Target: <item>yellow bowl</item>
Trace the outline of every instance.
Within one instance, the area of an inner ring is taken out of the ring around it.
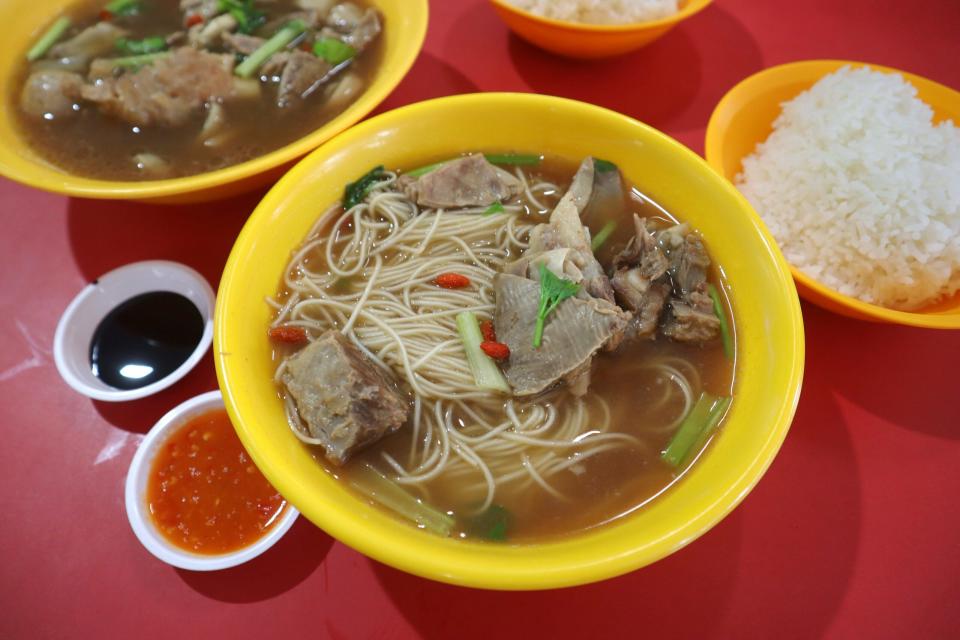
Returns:
[[[765,140],[772,131],[772,124],[781,111],[781,104],[809,88],[822,77],[846,65],[854,67],[867,66],[879,71],[899,73],[917,88],[919,97],[933,108],[936,123],[948,118],[960,125],[960,92],[913,74],[877,65],[837,60],[812,60],[785,64],[764,70],[741,81],[722,98],[712,114],[706,131],[705,158],[711,166],[732,182],[741,170],[742,159],[753,152],[757,144]],[[801,297],[823,308],[851,318],[931,328],[960,329],[960,294],[926,308],[911,312],[895,310],[867,303],[840,293],[807,276],[792,265],[791,270]]]
[[[412,65],[422,46],[427,27],[428,13],[427,0],[369,0],[384,16],[382,61],[365,92],[336,118],[292,143],[258,158],[215,171],[181,178],[150,181],[121,181],[86,178],[72,175],[46,161],[33,151],[24,138],[8,106],[11,95],[19,95],[20,87],[14,85],[22,61],[20,57],[62,11],[76,5],[76,0],[56,0],[52,2],[5,2],[0,7],[0,23],[5,24],[7,55],[0,58],[0,99],[5,101],[0,115],[0,174],[27,185],[56,193],[87,198],[126,199],[174,204],[209,201],[247,191],[273,182],[297,160],[333,136],[357,122],[372,111],[400,82]]]
[[[221,282],[215,316],[215,356],[219,382],[236,429],[261,470],[277,489],[311,521],[361,553],[408,572],[449,583],[498,589],[538,589],[586,583],[621,574],[650,563],[686,545],[719,521],[743,499],[771,463],[791,423],[802,380],[804,340],[799,302],[786,265],[775,244],[745,199],[693,152],[667,136],[626,116],[584,103],[529,94],[475,94],[433,100],[390,111],[350,129],[308,156],[277,183],[249,218],[230,255]],[[562,539],[531,545],[496,544],[440,538],[398,521],[363,502],[323,470],[289,429],[272,377],[274,366],[266,333],[273,312],[263,299],[275,293],[292,253],[327,206],[341,199],[344,185],[379,164],[397,168],[412,168],[468,150],[510,150],[543,152],[575,159],[591,154],[613,161],[647,194],[700,229],[729,282],[738,341],[735,398],[723,432],[684,479],[651,504],[611,524]]]
[[[500,17],[514,33],[531,43],[548,51],[573,58],[593,59],[619,55],[643,47],[662,36],[679,23],[705,8],[712,0],[681,0],[678,13],[662,19],[644,22],[619,25],[597,25],[549,19],[521,9],[506,0],[491,0],[492,5]]]

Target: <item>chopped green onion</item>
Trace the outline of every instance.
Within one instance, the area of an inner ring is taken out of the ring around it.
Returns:
[[[577,294],[580,289],[580,285],[559,277],[547,268],[546,263],[540,263],[539,267],[540,279],[540,302],[533,341],[533,347],[537,349],[541,346],[546,317],[564,300]]]
[[[162,36],[153,36],[138,40],[132,40],[125,38],[118,38],[114,44],[117,50],[128,55],[140,55],[159,52],[167,49],[167,44],[166,39]]]
[[[617,170],[617,165],[609,161],[600,159],[594,159],[594,167],[597,172],[603,173]]]
[[[351,484],[374,501],[423,528],[443,536],[449,536],[455,522],[453,517],[443,512],[415,497],[368,464],[363,463],[349,476]]]
[[[491,540],[501,541],[506,540],[512,518],[510,513],[502,506],[494,504],[490,506],[487,510],[470,519],[467,525],[469,533],[475,536]]]
[[[617,226],[616,221],[608,221],[595,236],[591,239],[591,249],[595,252],[606,242]]]
[[[681,467],[686,463],[692,454],[697,452],[703,447],[729,406],[732,399],[728,397],[717,398],[703,391],[694,406],[684,419],[665,450],[661,454],[662,459],[675,467]]]
[[[136,69],[159,59],[164,58],[170,55],[169,51],[160,52],[116,58],[105,60],[113,67],[121,67],[131,69]]]
[[[539,155],[521,154],[509,154],[484,154],[486,159],[493,164],[518,165],[530,165],[539,164],[543,158]]]
[[[320,39],[314,43],[313,51],[316,55],[332,65],[338,65],[351,59],[356,56],[357,52],[355,48],[336,38],[325,37]]]
[[[26,57],[28,61],[33,61],[45,55],[66,31],[71,26],[71,22],[70,18],[65,16],[57,19],[44,33],[29,51],[27,52]]]
[[[349,210],[358,204],[362,202],[373,186],[384,174],[384,169],[383,164],[375,167],[355,181],[346,185],[343,200],[343,206],[345,210]]]
[[[713,302],[713,309],[719,320],[720,326],[721,338],[724,352],[727,358],[732,360],[734,355],[733,343],[729,325],[716,287],[712,284],[708,284],[707,290],[709,295]]]
[[[496,202],[491,205],[488,208],[482,215],[486,216],[501,213],[505,211],[504,207],[501,202]]]
[[[270,56],[284,48],[297,37],[306,30],[306,24],[301,20],[293,20],[289,22],[268,40],[251,54],[240,64],[234,70],[235,74],[243,78],[249,78],[265,63]]]
[[[107,11],[114,15],[128,16],[136,13],[140,10],[139,0],[113,0],[104,7]]]
[[[476,316],[471,312],[461,312],[456,317],[456,323],[466,354],[469,366],[478,388],[494,390],[510,393],[510,388],[502,373],[494,361],[484,353],[480,346],[483,341],[483,337]]]

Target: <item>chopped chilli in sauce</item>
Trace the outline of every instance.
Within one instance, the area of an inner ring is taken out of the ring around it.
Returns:
[[[278,521],[286,502],[252,462],[234,431],[225,410],[217,409],[200,415],[188,421],[168,440],[163,444],[152,465],[147,488],[147,503],[154,523],[163,536],[175,546],[201,554],[212,555],[228,553],[250,545],[260,538]]]

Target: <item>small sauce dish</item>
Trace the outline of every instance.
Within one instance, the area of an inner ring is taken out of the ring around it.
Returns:
[[[187,400],[163,416],[150,431],[140,445],[132,461],[127,475],[125,489],[125,505],[130,524],[138,539],[149,552],[162,561],[178,568],[196,571],[212,571],[240,565],[260,555],[276,543],[291,527],[300,513],[289,504],[284,502],[274,514],[264,532],[244,546],[227,552],[206,554],[191,551],[174,543],[163,534],[157,524],[158,514],[149,499],[152,495],[151,476],[156,472],[155,463],[168,447],[175,444],[182,433],[194,420],[210,413],[225,410],[220,391],[212,391]],[[237,521],[222,508],[215,516],[229,528]],[[251,499],[250,511],[256,510],[255,500]],[[187,505],[185,509],[200,508]],[[248,467],[245,473],[254,473]],[[230,437],[236,438],[231,429]],[[254,464],[250,461],[243,466]]]
[[[175,262],[155,260],[129,264],[109,272],[88,285],[74,298],[61,317],[54,336],[54,359],[61,377],[74,390],[93,399],[113,402],[128,401],[143,398],[169,387],[182,378],[200,361],[212,342],[215,294],[206,279],[193,269]],[[137,336],[159,362],[138,362],[136,357],[113,373],[114,379],[129,382],[125,389],[107,382],[111,378],[104,367],[99,374],[96,369],[98,349],[103,341],[120,358],[131,341],[131,316],[149,325],[143,335]],[[172,311],[182,310],[189,312],[188,343],[181,339],[184,332],[177,324]],[[169,351],[164,348],[163,340],[156,340],[157,333],[171,336],[176,342]]]

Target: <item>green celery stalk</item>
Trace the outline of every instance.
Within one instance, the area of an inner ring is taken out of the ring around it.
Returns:
[[[114,67],[137,68],[168,56],[172,53],[168,51],[159,52],[109,59],[109,63]]]
[[[469,366],[479,388],[494,390],[509,393],[510,388],[502,373],[494,361],[484,353],[480,346],[483,341],[483,337],[476,316],[471,312],[461,312],[456,317],[456,323],[466,354]]]
[[[521,165],[530,165],[539,164],[543,158],[539,155],[506,153],[507,154],[484,154],[485,158],[492,164]]]
[[[33,61],[40,58],[47,53],[71,25],[71,21],[69,17],[64,16],[57,19],[44,33],[27,53],[26,57],[28,61]]]
[[[238,65],[234,71],[237,76],[244,78],[249,78],[265,63],[270,56],[284,48],[297,37],[306,30],[306,24],[301,20],[293,20],[288,23]]]
[[[615,221],[608,221],[595,236],[591,239],[591,249],[595,252],[604,244],[612,233],[616,229],[617,225]]]
[[[449,536],[455,522],[454,518],[413,496],[370,465],[365,463],[349,476],[351,484],[374,501],[422,527],[442,536]]]
[[[663,459],[675,467],[681,467],[687,461],[691,454],[699,450],[698,444],[702,447],[724,414],[731,401],[729,397],[717,398],[703,391],[694,406],[684,419],[665,450],[660,454]]]
[[[708,294],[712,300],[713,304],[713,309],[719,320],[720,325],[721,337],[724,353],[728,359],[732,360],[734,356],[733,342],[729,324],[725,315],[717,289],[712,283],[707,285]]]

